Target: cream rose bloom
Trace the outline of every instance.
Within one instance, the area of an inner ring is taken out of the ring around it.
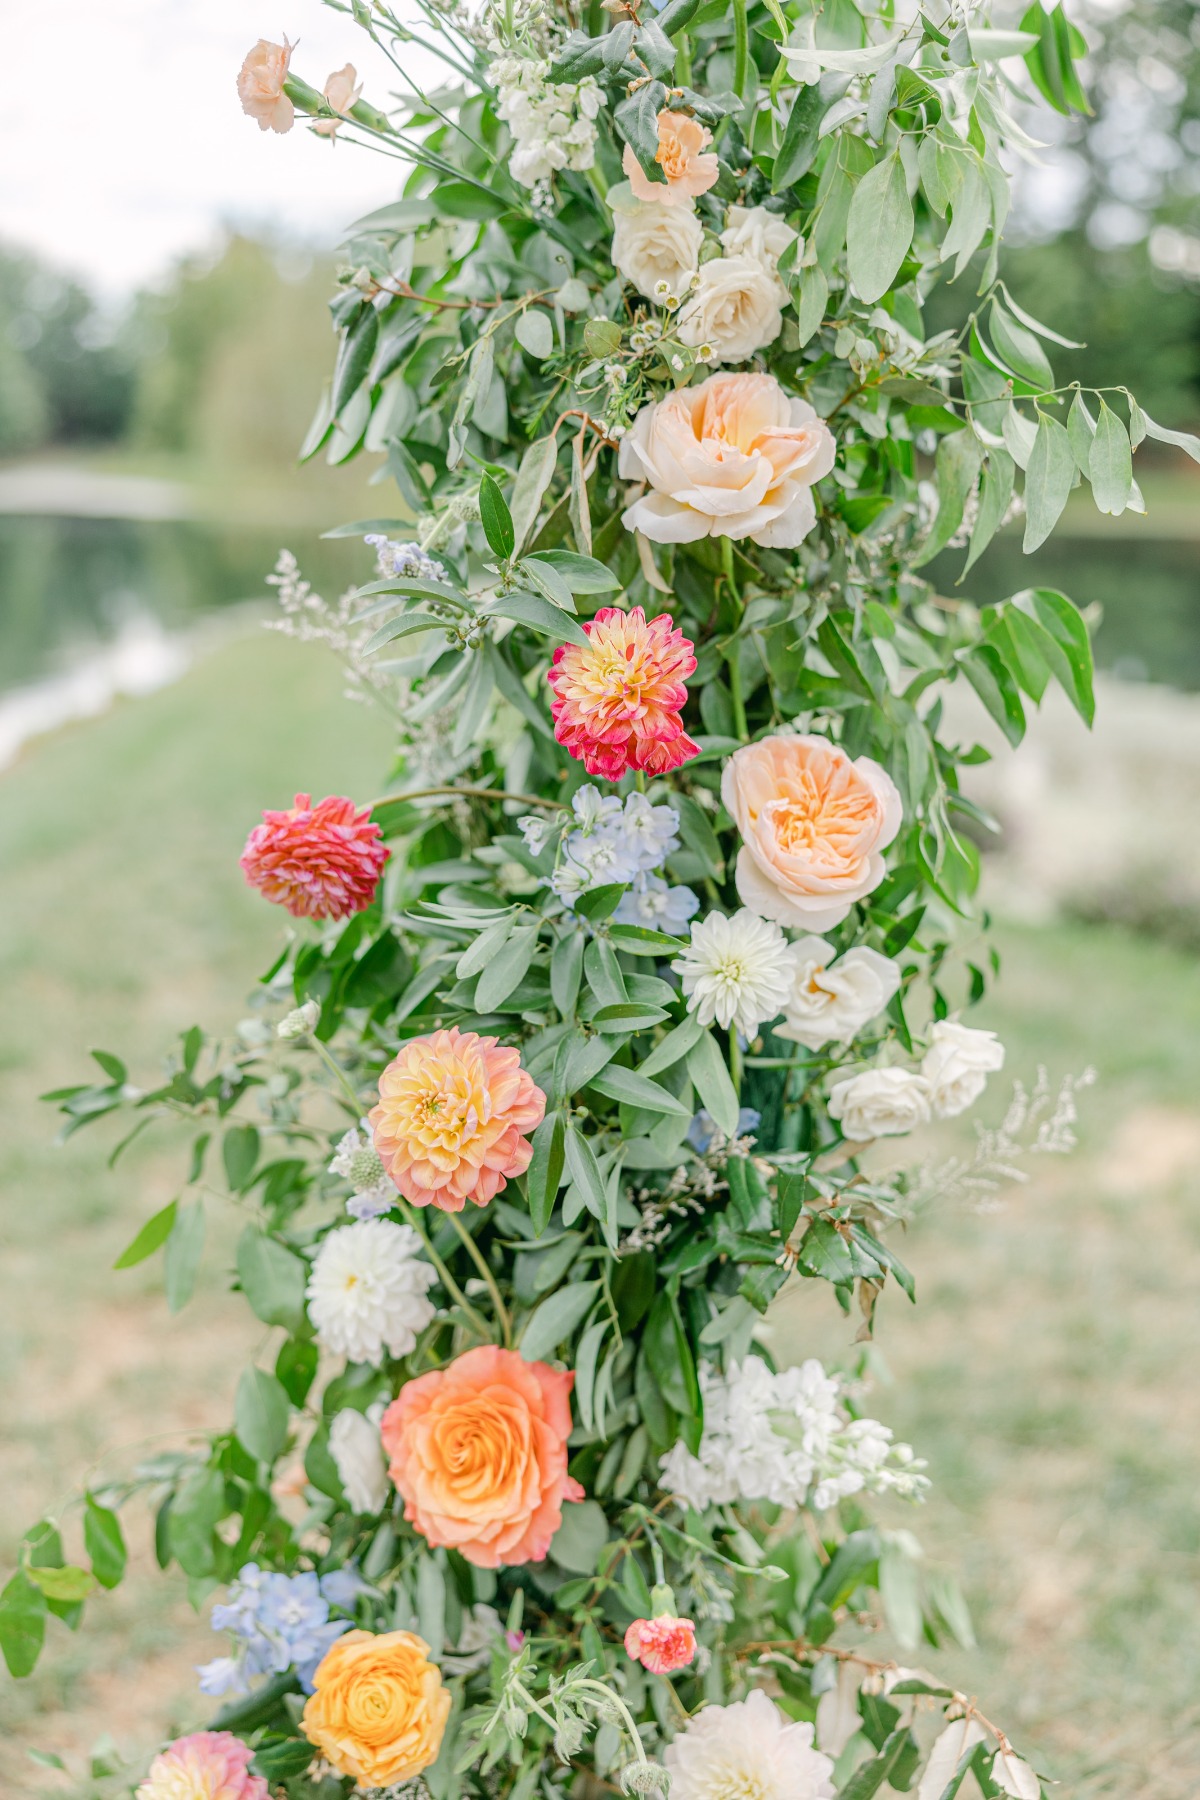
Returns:
[[[721,242],[727,256],[750,256],[773,275],[777,275],[779,258],[789,245],[799,240],[799,234],[778,215],[761,206],[749,208],[735,205],[728,210],[726,228],[721,234]],[[800,240],[798,252],[804,247]]]
[[[899,964],[866,946],[854,946],[839,958],[829,943],[818,937],[806,937],[791,945],[793,977],[784,1005],[785,1020],[774,1027],[776,1035],[796,1041],[814,1051],[831,1042],[849,1043],[884,1009],[900,985]]]
[[[853,904],[877,887],[886,870],[882,853],[895,837],[902,821],[902,805],[897,789],[885,771],[869,757],[852,760],[843,749],[820,735],[768,736],[735,752],[726,763],[722,779],[722,800],[744,840],[736,866],[736,886],[745,905],[785,926],[805,926],[821,932],[843,921]]]
[[[620,476],[649,483],[650,491],[632,502],[622,515],[625,526],[658,543],[694,542],[708,535],[747,539],[772,548],[795,548],[814,527],[816,516],[810,487],[833,467],[836,444],[828,428],[807,402],[787,396],[774,376],[744,372],[719,374],[641,409],[620,445]]]
[[[655,158],[665,177],[665,182],[651,181],[644,172],[631,146],[626,145],[623,155],[623,168],[635,196],[642,201],[668,206],[691,206],[693,199],[711,188],[719,178],[719,162],[715,153],[706,153],[713,140],[711,131],[688,115],[664,109],[657,117],[659,145]]]
[[[832,1088],[828,1102],[829,1115],[841,1123],[844,1138],[856,1142],[865,1142],[876,1137],[902,1135],[929,1121],[931,1114],[930,1086],[923,1076],[900,1067],[874,1069],[838,1082]]]
[[[665,282],[668,293],[677,298],[686,296],[699,265],[699,254],[703,239],[702,227],[692,208],[652,206],[636,199],[626,184],[609,192],[608,200],[616,218],[611,253],[616,270],[647,298],[655,298],[658,285]]]
[[[290,130],[294,122],[294,106],[283,90],[294,46],[285,38],[282,46],[261,38],[245,57],[237,79],[238,94],[244,112],[256,120],[261,131],[272,130],[281,134]]]
[[[930,1086],[933,1110],[940,1117],[955,1117],[974,1104],[984,1091],[988,1074],[1004,1066],[1005,1048],[993,1031],[969,1028],[953,1021],[939,1021],[932,1026],[930,1047],[922,1061],[922,1074]]]
[[[692,348],[710,347],[713,361],[742,362],[777,338],[782,327],[782,307],[787,292],[769,268],[751,256],[737,255],[713,259],[700,268],[699,279],[692,298],[679,315],[676,328],[679,341]]]

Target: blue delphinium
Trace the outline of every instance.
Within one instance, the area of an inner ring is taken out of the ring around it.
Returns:
[[[262,1571],[256,1563],[243,1566],[225,1601],[212,1608],[212,1629],[229,1631],[236,1641],[232,1655],[218,1657],[198,1669],[201,1691],[214,1696],[249,1692],[253,1677],[279,1674],[294,1668],[304,1691],[311,1692],[315,1670],[332,1643],[352,1625],[351,1617],[331,1618],[331,1606],[348,1615],[362,1583],[353,1570],[343,1570],[322,1578],[312,1571],[289,1575]]]

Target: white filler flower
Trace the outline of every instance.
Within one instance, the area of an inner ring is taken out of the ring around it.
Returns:
[[[879,1137],[905,1134],[931,1118],[930,1085],[924,1076],[898,1067],[875,1068],[837,1082],[829,1093],[828,1108],[830,1116],[840,1122],[845,1139],[863,1142]]]
[[[900,971],[898,963],[865,946],[855,946],[839,958],[826,940],[811,935],[792,944],[793,978],[784,1004],[785,1022],[776,1027],[776,1035],[798,1042],[813,1051],[830,1042],[850,1043],[886,1006],[899,987]]]
[[[730,917],[714,911],[692,926],[690,946],[671,966],[680,976],[689,1007],[704,1027],[718,1021],[724,1029],[734,1025],[748,1040],[756,1036],[762,1024],[778,1015],[792,975],[789,947],[778,924],[765,920],[744,907]]]
[[[389,1484],[380,1431],[383,1405],[379,1402],[363,1413],[352,1408],[344,1408],[333,1417],[329,1433],[329,1449],[349,1504],[357,1514],[374,1514],[380,1511],[389,1495]]]
[[[724,1706],[709,1705],[693,1718],[666,1749],[662,1760],[671,1777],[670,1800],[828,1800],[833,1794],[831,1760],[813,1748],[814,1726],[807,1722],[792,1722],[762,1690],[755,1690],[743,1701]]]
[[[336,1229],[325,1238],[316,1256],[307,1289],[309,1315],[322,1346],[356,1361],[379,1366],[386,1352],[396,1358],[412,1351],[418,1336],[437,1311],[425,1293],[437,1278],[433,1267],[420,1256],[421,1241],[411,1227],[382,1219],[367,1219]]]
[[[1003,1067],[1005,1051],[995,1032],[973,1029],[951,1021],[941,1021],[932,1026],[930,1047],[923,1059],[921,1073],[929,1085],[933,1110],[940,1118],[957,1116],[974,1104],[984,1091],[988,1074]]]
[[[373,1218],[387,1212],[397,1203],[398,1191],[386,1173],[382,1160],[374,1147],[370,1124],[363,1118],[359,1128],[352,1128],[343,1136],[329,1165],[329,1171],[347,1180],[354,1190],[346,1205],[347,1212],[353,1217],[361,1219]]]

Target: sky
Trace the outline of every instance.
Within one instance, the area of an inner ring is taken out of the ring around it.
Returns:
[[[258,37],[298,40],[292,69],[319,88],[332,70],[351,60],[366,79],[365,98],[383,99],[398,84],[393,70],[352,20],[314,0],[0,0],[0,67],[20,76],[7,82],[0,114],[0,240],[29,247],[114,301],[165,274],[176,256],[212,242],[222,223],[272,227],[312,243],[331,246],[346,223],[394,197],[404,168],[369,152],[315,138],[301,122],[285,137],[262,131],[241,110],[234,84],[243,55]]]

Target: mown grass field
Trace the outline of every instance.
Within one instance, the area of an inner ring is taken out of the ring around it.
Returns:
[[[896,1382],[876,1393],[876,1409],[929,1460],[934,1493],[921,1513],[889,1509],[888,1523],[909,1525],[960,1571],[977,1616],[980,1649],[927,1657],[1014,1729],[1065,1793],[1087,1800],[1189,1800],[1200,1788],[1200,1509],[1197,1505],[1200,1318],[1200,983],[1193,960],[1155,944],[1099,929],[1000,930],[1006,977],[978,1021],[1003,1031],[1015,1075],[1097,1068],[1101,1079],[1083,1098],[1082,1148],[1071,1160],[1045,1159],[995,1214],[951,1204],[921,1219],[904,1252],[918,1279],[918,1309],[889,1294],[877,1335]],[[154,1264],[118,1275],[109,1266],[143,1218],[171,1197],[178,1162],[167,1141],[140,1146],[113,1172],[101,1131],[52,1148],[53,1119],[36,1094],[80,1074],[91,1046],[120,1050],[144,1084],[179,1027],[231,1021],[278,940],[279,918],[242,887],[235,857],[261,806],[286,804],[295,788],[375,794],[388,758],[386,728],[341,699],[337,672],[321,653],[262,633],[214,651],[176,687],[35,746],[0,781],[0,1283],[0,1365],[6,1422],[0,1449],[0,1564],[10,1566],[19,1533],[90,1474],[119,1467],[151,1442],[225,1421],[253,1325],[223,1283],[225,1233],[215,1217],[198,1298],[175,1320],[164,1309]],[[135,1573],[117,1595],[96,1601],[77,1637],[55,1625],[39,1673],[20,1687],[0,1673],[0,1792],[17,1800],[62,1790],[62,1781],[28,1759],[29,1746],[58,1750],[77,1771],[90,1744],[107,1732],[132,1753],[205,1716],[191,1669],[216,1643],[173,1579],[154,1571],[144,1521],[132,1520]],[[826,1292],[804,1289],[780,1319],[780,1342],[836,1358],[851,1335]],[[984,1107],[995,1118],[1008,1092],[1001,1080]]]

